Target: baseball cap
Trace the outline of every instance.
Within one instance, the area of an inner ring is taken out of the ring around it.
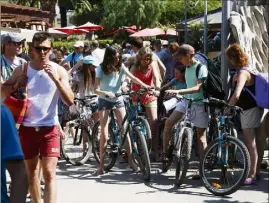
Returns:
[[[98,66],[99,65],[94,59],[92,56],[85,56],[83,59],[83,64],[91,65]]]
[[[82,41],[76,41],[74,45],[72,46],[77,48],[80,47],[84,47],[84,42]]]
[[[26,40],[21,34],[17,33],[7,33],[1,36],[2,45],[3,44],[5,44],[9,42],[21,42]]]
[[[183,56],[189,54],[195,54],[195,50],[192,46],[187,44],[184,44],[180,46],[177,52],[177,54],[176,52],[173,56],[173,58],[177,58],[181,56]]]

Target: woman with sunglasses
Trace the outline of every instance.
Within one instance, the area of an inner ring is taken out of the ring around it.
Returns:
[[[116,119],[120,125],[126,113],[124,104],[123,97],[116,97],[115,93],[120,93],[123,80],[124,80],[124,76],[130,77],[131,81],[145,88],[149,89],[150,87],[137,78],[132,75],[128,70],[122,63],[122,58],[119,46],[114,45],[107,48],[105,52],[104,59],[101,65],[98,68],[97,66],[95,83],[94,90],[95,88],[95,93],[99,95],[98,104],[99,115],[100,121],[101,130],[100,149],[100,165],[98,170],[93,175],[100,175],[104,174],[104,155],[106,151],[107,142],[108,136],[108,119],[111,108],[116,108]],[[132,151],[130,143],[130,139],[127,135],[127,150],[128,160],[129,164],[134,171],[137,171],[138,169],[132,159]]]
[[[153,87],[157,90],[159,90],[161,85],[159,79],[157,70],[159,69],[153,66],[157,66],[157,64],[153,62],[152,57],[152,52],[150,48],[151,47],[142,47],[138,52],[136,56],[136,60],[135,64],[136,65],[131,68],[131,71],[134,75],[136,77],[146,84]],[[159,92],[152,91],[140,97],[140,103],[145,107],[147,116],[148,117],[150,122],[153,141],[153,160],[158,160],[158,154],[159,140],[156,135],[157,123],[157,98],[158,97],[154,96],[159,94]],[[137,91],[141,89],[141,85],[137,84],[132,84],[132,90]],[[136,102],[137,100],[137,95],[133,95],[133,101]]]

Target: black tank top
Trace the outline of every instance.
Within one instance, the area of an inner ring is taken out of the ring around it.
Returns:
[[[253,108],[257,106],[255,99],[245,90],[243,89],[241,93],[238,101],[236,105],[240,107],[244,110],[247,110]],[[253,86],[244,87],[247,88],[254,94],[255,94],[255,85],[252,85]],[[255,84],[255,82],[253,83]]]

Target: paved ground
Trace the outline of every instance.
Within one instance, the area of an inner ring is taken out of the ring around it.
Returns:
[[[178,202],[183,203],[187,202],[196,203],[215,203],[268,203],[268,193],[269,189],[268,185],[269,175],[268,171],[262,172],[262,179],[256,186],[242,187],[240,190],[228,197],[222,198],[216,197],[212,195],[203,187],[199,181],[188,179],[185,184],[180,188],[174,187],[173,183],[175,170],[171,169],[167,174],[161,174],[159,169],[161,165],[155,164],[152,165],[152,181],[148,183],[144,182],[139,174],[132,174],[126,167],[127,165],[121,164],[117,164],[117,167],[113,168],[113,171],[101,177],[96,177],[92,176],[92,172],[97,168],[94,161],[80,167],[74,167],[66,164],[65,161],[60,161],[57,173],[58,203],[84,203],[96,201],[103,203],[104,202],[115,203],[128,202],[153,203]]]

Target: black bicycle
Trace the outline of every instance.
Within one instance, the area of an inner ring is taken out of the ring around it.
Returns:
[[[71,164],[75,166],[83,165],[89,158],[92,152],[92,147],[91,142],[92,138],[91,134],[91,130],[94,124],[94,121],[92,117],[93,109],[96,109],[97,101],[97,95],[93,95],[91,96],[87,96],[83,99],[75,98],[76,105],[80,111],[80,116],[74,120],[67,122],[64,128],[64,134],[61,140],[61,153],[64,159]]]

